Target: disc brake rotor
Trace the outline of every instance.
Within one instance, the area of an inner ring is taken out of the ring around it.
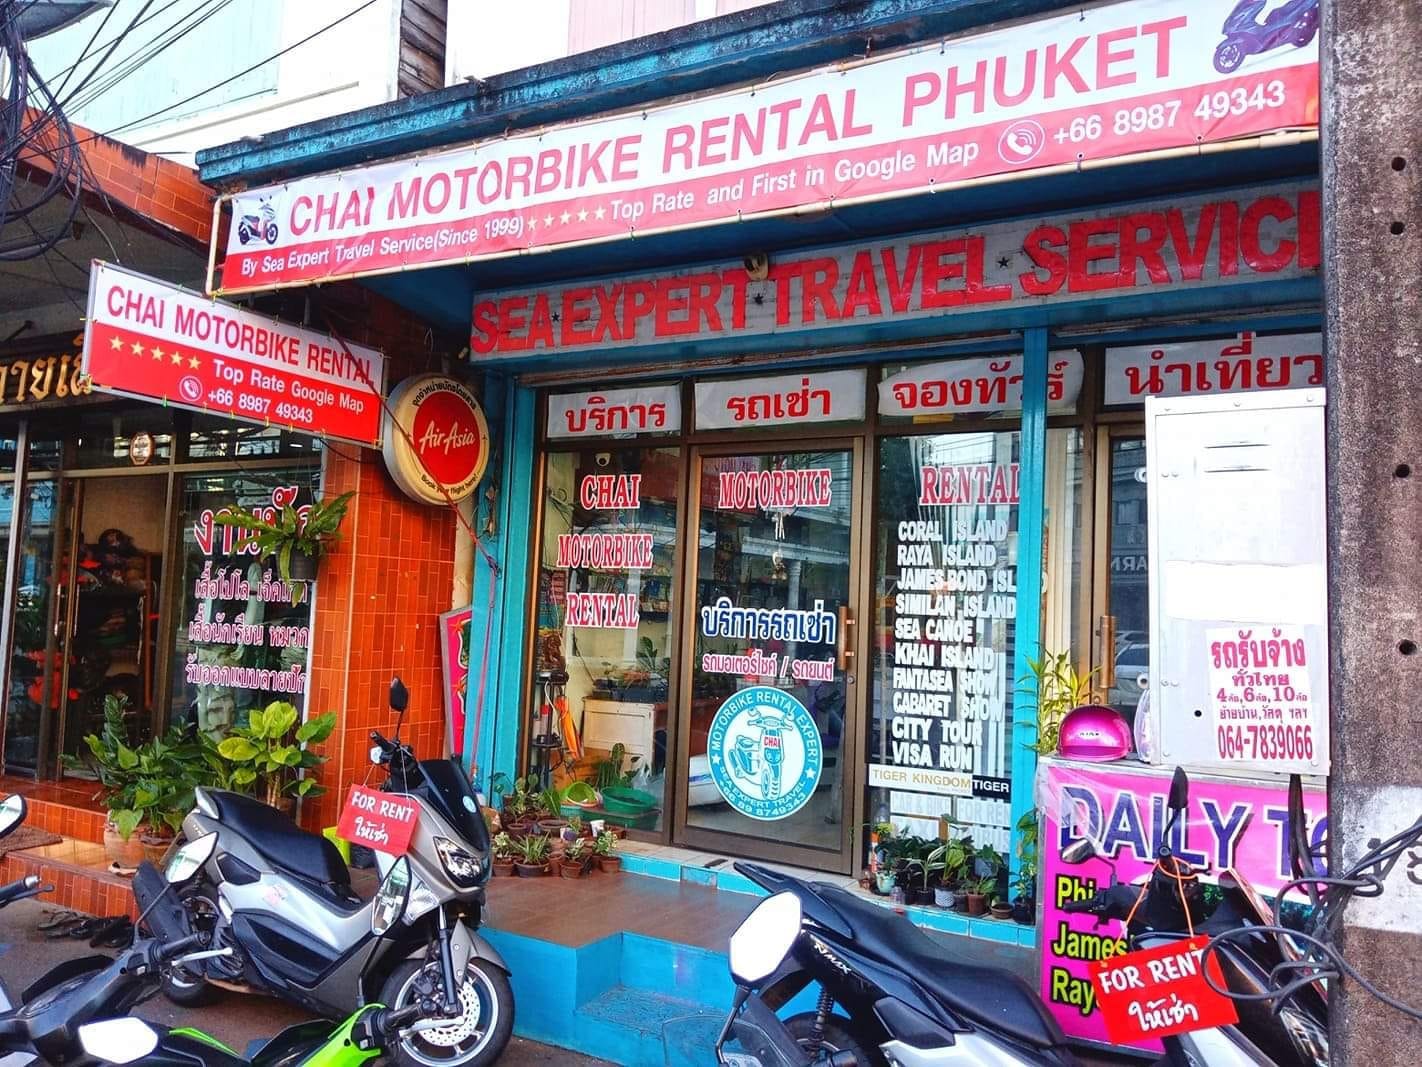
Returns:
[[[440,1027],[422,1030],[413,1036],[426,1043],[441,1047],[452,1047],[460,1044],[475,1034],[482,1015],[476,984],[466,976],[459,990],[462,1012],[459,1017]]]

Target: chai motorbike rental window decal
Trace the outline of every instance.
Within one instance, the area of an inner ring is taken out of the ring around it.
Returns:
[[[708,736],[709,771],[717,789],[732,808],[760,822],[781,820],[801,809],[815,794],[823,768],[823,752],[818,728],[805,706],[791,694],[775,687],[756,685],[737,692],[723,703],[712,721]]]
[[[490,448],[489,434],[482,408],[469,390],[460,382],[442,375],[426,374],[407,379],[392,391],[385,419],[383,453],[387,469],[400,489],[418,502],[433,504],[461,501],[473,493],[487,466]]]

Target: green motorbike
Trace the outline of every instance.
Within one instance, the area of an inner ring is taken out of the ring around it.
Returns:
[[[396,1012],[377,1004],[364,1005],[336,1027],[323,1020],[291,1026],[244,1057],[210,1036],[191,1028],[165,1029],[131,1015],[133,1007],[157,993],[164,967],[195,961],[229,950],[207,950],[202,933],[168,944],[144,938],[115,957],[89,957],[60,964],[22,993],[19,1009],[0,1015],[0,1055],[14,1053],[38,1056],[41,1061],[69,1065],[145,1063],[159,1067],[226,1067],[233,1064],[267,1067],[353,1067],[379,1057],[405,1030],[419,1026],[430,1006],[418,1003]],[[381,938],[404,918],[412,878],[408,861],[401,857],[383,880],[371,911],[372,953]],[[217,842],[215,833],[183,845],[171,858],[164,876],[175,886],[191,879],[210,858]]]

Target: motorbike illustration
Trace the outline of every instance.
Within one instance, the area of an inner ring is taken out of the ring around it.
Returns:
[[[262,198],[257,212],[245,214],[238,219],[237,232],[239,241],[243,246],[254,240],[263,240],[270,245],[275,243],[279,234],[276,218],[276,211],[269,198]]]
[[[750,726],[760,728],[760,739],[744,735],[736,737],[736,746],[730,754],[731,772],[749,782],[758,782],[762,800],[771,800],[780,796],[782,789],[782,769],[784,762],[784,734],[790,725],[779,716],[756,713],[747,720]]]
[[[164,1029],[132,1015],[132,1009],[157,992],[163,968],[176,964],[186,965],[232,952],[205,947],[205,935],[198,933],[167,944],[144,938],[112,959],[104,956],[82,957],[59,964],[25,991],[20,1009],[0,1014],[0,1052],[10,1057],[38,1055],[44,1062],[74,1065],[146,1063],[158,1067],[352,1067],[376,1059],[415,1023],[424,1007],[417,1004],[397,1012],[377,1003],[362,1005],[334,1028],[327,1021],[297,1024],[240,1055],[211,1036],[191,1028]],[[366,962],[376,958],[375,946],[401,921],[408,908],[413,877],[408,860],[402,858],[394,864],[376,894],[377,906],[370,910],[370,933],[374,939]],[[199,872],[217,848],[215,833],[182,845],[171,857],[163,877],[171,885],[181,885]]]
[[[1267,0],[1242,0],[1232,10],[1221,28],[1225,38],[1216,48],[1213,61],[1215,69],[1222,74],[1230,74],[1237,70],[1249,56],[1264,53],[1286,45],[1302,48],[1311,43],[1319,29],[1318,0],[1289,0],[1266,15],[1262,23],[1257,18],[1267,5]]]
[[[419,761],[399,739],[409,693],[397,677],[391,684],[390,707],[399,714],[393,741],[373,732],[372,764],[388,769],[382,791],[418,808],[415,830],[406,854],[414,879],[409,910],[386,938],[372,946],[369,928],[374,903],[354,894],[347,865],[329,839],[300,829],[288,815],[241,794],[201,788],[182,828],[187,842],[215,834],[216,847],[200,873],[178,893],[151,865],[142,865],[133,880],[134,892],[151,931],[164,946],[200,933],[224,954],[164,969],[163,992],[177,1004],[203,1003],[217,988],[273,994],[328,1018],[343,1018],[360,1004],[378,1000],[397,1012],[425,1004],[418,1023],[403,1032],[392,1053],[397,1063],[483,1067],[497,1059],[512,1034],[514,1005],[507,964],[479,932],[490,870],[489,839],[477,798],[458,764],[450,759]],[[394,857],[375,853],[382,873],[388,872]]]

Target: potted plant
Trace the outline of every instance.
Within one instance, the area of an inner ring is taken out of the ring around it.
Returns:
[[[974,880],[969,881],[966,897],[967,905],[967,913],[972,916],[979,916],[985,913],[988,900],[996,887],[996,877],[983,876]]]
[[[592,861],[592,852],[588,841],[580,837],[567,845],[564,849],[560,873],[561,877],[573,879],[581,878],[586,872]]]
[[[253,547],[261,559],[275,557],[280,578],[288,584],[315,580],[318,560],[336,543],[353,491],[328,500],[317,501],[302,513],[290,505],[283,506],[269,520],[241,507],[215,517],[214,523],[235,527],[244,535],[238,541],[236,550]],[[299,603],[304,595],[304,585],[292,585],[292,603]]]
[[[558,831],[567,825],[567,821],[562,816],[562,797],[558,788],[550,787],[537,795],[536,802],[536,820],[538,832],[545,835],[556,835]]]
[[[514,874],[515,856],[518,850],[516,845],[507,832],[500,832],[493,837],[491,844],[493,855],[492,868],[495,876],[508,876]]]
[[[1004,856],[989,845],[983,845],[974,850],[973,865],[977,877],[970,880],[968,895],[968,914],[973,915],[980,915],[984,913],[990,900],[996,894],[1000,874],[1005,864]]]
[[[300,713],[294,704],[275,700],[263,709],[252,709],[246,725],[234,726],[227,737],[217,744],[217,752],[228,765],[228,777],[232,788],[255,795],[271,806],[290,810],[300,798],[319,796],[324,792],[313,773],[328,758],[311,751],[309,746],[326,741],[336,726],[336,713],[328,712],[299,723]]]
[[[611,831],[605,830],[597,835],[594,845],[594,853],[600,871],[607,873],[619,871],[622,863],[622,858],[617,853],[617,838]]]
[[[878,864],[874,879],[873,890],[880,895],[890,895],[894,887],[896,878],[895,866],[904,855],[907,841],[906,837],[899,835],[889,822],[876,825]]]
[[[990,905],[990,913],[994,918],[1003,920],[1011,918],[1013,913],[1012,906],[1005,901],[999,898],[994,896]]]
[[[1018,831],[1017,850],[1019,861],[1018,872],[1013,884],[1016,894],[1011,906],[1011,916],[1017,922],[1024,925],[1031,925],[1035,922],[1039,827],[1036,810],[1029,810],[1023,814],[1016,825]]]
[[[941,908],[952,909],[957,901],[957,888],[960,884],[969,860],[973,853],[972,838],[966,836],[945,842],[931,853],[926,864],[929,875],[936,875],[933,891],[933,903]]]
[[[515,862],[518,877],[540,877],[550,874],[550,859],[551,843],[547,837],[531,833],[518,843],[518,856]]]
[[[493,786],[496,792],[502,795],[502,810],[501,819],[504,829],[512,835],[517,836],[527,833],[532,827],[535,811],[535,798],[540,779],[535,775],[511,778],[501,774],[495,776]]]
[[[1028,659],[1029,672],[1018,680],[1019,692],[1035,697],[1038,707],[1035,741],[1028,746],[1041,755],[1051,755],[1058,750],[1061,721],[1069,711],[1090,701],[1093,670],[1083,675],[1077,672],[1068,652],[1045,652],[1040,660]]]

